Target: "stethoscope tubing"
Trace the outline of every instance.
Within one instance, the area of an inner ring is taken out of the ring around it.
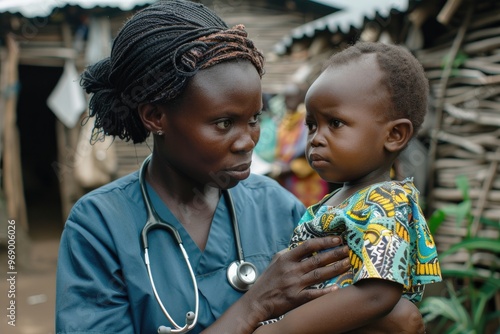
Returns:
[[[195,304],[194,319],[191,325],[187,323],[182,327],[178,325],[170,315],[163,304],[160,297],[158,293],[154,282],[149,259],[148,250],[149,249],[145,248],[144,253],[145,261],[151,286],[152,286],[153,292],[158,303],[164,314],[170,322],[176,329],[171,329],[171,333],[184,333],[192,329],[196,325],[198,317],[199,303],[199,297],[198,288],[195,275],[189,262],[189,258],[182,244],[178,244],[183,254],[186,263],[189,263],[188,267],[190,274],[194,287],[193,287],[195,294]]]
[[[151,160],[151,155],[144,160],[139,172],[139,180],[140,186],[147,212],[147,221],[141,232],[141,236],[144,252],[144,259],[154,295],[163,313],[175,328],[161,326],[158,332],[165,333],[186,333],[195,327],[198,319],[199,301],[199,295],[197,281],[187,253],[183,245],[182,239],[177,229],[170,224],[162,220],[152,204],[146,188],[146,183],[145,178],[147,166]],[[176,239],[190,273],[194,291],[195,299],[195,309],[194,314],[190,310],[186,315],[186,324],[182,327],[177,324],[170,315],[163,304],[154,283],[148,251],[149,247],[147,235],[150,231],[156,229],[162,229],[167,231]],[[227,277],[230,284],[236,290],[244,292],[254,283],[257,277],[257,268],[251,263],[245,261],[241,241],[239,228],[235,208],[229,190],[223,190],[223,194],[229,209],[232,222],[238,260],[232,263],[228,268],[228,272]]]
[[[148,156],[141,167],[139,174],[140,185],[148,215],[148,220],[141,232],[141,238],[143,243],[144,253],[144,260],[146,265],[151,286],[156,299],[162,311],[174,328],[168,330],[172,333],[185,333],[195,327],[198,319],[199,301],[199,296],[197,283],[195,275],[189,260],[189,257],[183,246],[182,240],[177,230],[169,224],[162,221],[152,205],[146,189],[145,180],[145,175],[147,166],[152,156]],[[189,325],[188,323],[181,327],[177,324],[166,309],[162,302],[155,285],[152,273],[150,262],[148,249],[149,247],[147,235],[152,229],[164,229],[170,232],[175,238],[178,243],[191,276],[195,298],[195,305],[194,318]]]

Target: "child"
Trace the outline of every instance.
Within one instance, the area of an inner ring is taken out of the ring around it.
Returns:
[[[350,250],[351,272],[311,288],[321,288],[336,284],[343,288],[307,303],[289,312],[279,320],[268,321],[254,332],[259,334],[276,333],[342,333],[357,330],[371,332],[369,326],[391,312],[402,296],[413,302],[421,301],[425,284],[441,281],[436,248],[418,204],[418,192],[410,178],[400,181],[391,180],[390,173],[396,158],[418,131],[424,119],[427,107],[428,83],[421,65],[410,53],[401,47],[379,43],[359,42],[332,57],[326,68],[309,89],[305,99],[307,111],[306,123],[309,130],[306,156],[310,165],[328,182],[344,184],[341,188],[328,195],[319,203],[308,208],[292,236],[290,248],[294,248],[306,239],[328,235],[340,235]]]

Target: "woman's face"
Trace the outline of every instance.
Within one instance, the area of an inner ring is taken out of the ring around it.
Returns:
[[[262,108],[261,81],[256,68],[248,61],[230,61],[199,71],[189,82],[184,92],[174,105],[164,106],[165,110],[163,121],[164,136],[162,136],[161,151],[162,158],[168,164],[171,171],[194,182],[221,188],[230,188],[249,176],[252,154],[260,135],[260,125],[258,119]]]

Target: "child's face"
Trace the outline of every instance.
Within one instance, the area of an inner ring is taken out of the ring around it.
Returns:
[[[388,111],[391,107],[390,97],[386,88],[381,83],[382,73],[376,61],[375,55],[366,55],[347,64],[330,66],[310,87],[305,100],[307,111],[306,123],[309,129],[306,156],[310,164],[319,174],[325,180],[336,183],[351,183],[356,184],[370,182],[378,182],[386,179],[390,169],[390,160],[384,146],[387,136]]]

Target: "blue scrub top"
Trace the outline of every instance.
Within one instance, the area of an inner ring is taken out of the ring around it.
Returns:
[[[56,333],[156,333],[160,325],[171,326],[154,297],[144,261],[144,253],[140,235],[146,221],[147,215],[138,180],[138,171],[83,196],[74,206],[65,225],[60,244],[57,273],[56,310]],[[295,197],[270,178],[254,174],[230,190],[238,219],[245,260],[254,263],[260,274],[264,271],[275,253],[287,247],[294,227],[306,209]],[[184,228],[163,203],[152,188],[148,186],[149,196],[160,217],[178,229],[197,279],[200,300],[198,324],[190,333],[199,333],[213,322],[243,294],[230,287],[226,277],[227,266],[237,259],[232,223],[225,199],[221,198],[214,216],[205,250],[201,252]],[[194,311],[195,304],[193,288],[188,269],[176,240],[166,230],[152,230],[148,236],[151,267],[157,290],[167,310],[180,327],[185,324],[185,316],[188,311]]]

